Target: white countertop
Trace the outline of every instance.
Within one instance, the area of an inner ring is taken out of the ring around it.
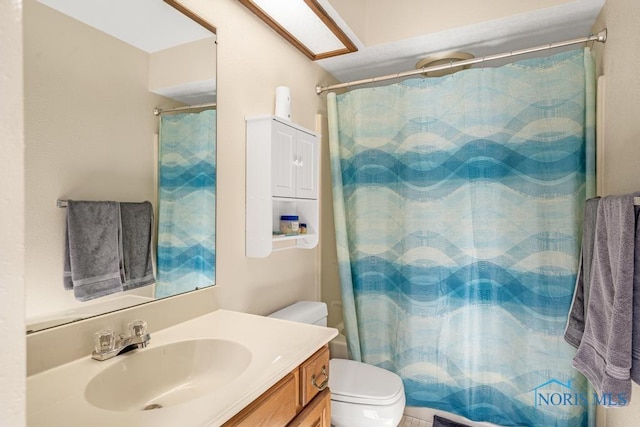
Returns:
[[[29,427],[62,426],[71,427],[131,425],[138,427],[185,426],[219,426],[241,410],[309,357],[317,350],[337,335],[338,330],[225,310],[218,310],[208,314],[157,332],[151,331],[151,340],[147,348],[99,362],[89,356],[37,374],[27,378],[27,423]],[[235,341],[247,347],[252,352],[252,359],[247,369],[234,381],[201,397],[179,405],[148,411],[117,412],[98,408],[87,402],[84,396],[84,389],[92,377],[123,358],[158,346],[181,341],[213,338]]]

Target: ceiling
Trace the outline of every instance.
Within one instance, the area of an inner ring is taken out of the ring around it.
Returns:
[[[145,52],[152,54],[171,48],[216,36],[206,29],[161,0],[36,0],[43,4],[114,37]],[[205,80],[189,81],[167,87],[155,87],[150,91],[187,105],[197,105],[215,102],[217,88],[214,69],[214,76]]]
[[[351,81],[412,70],[420,59],[432,54],[453,50],[469,52],[478,57],[507,52],[582,37],[588,36],[605,0],[482,0],[449,0],[445,2],[436,0],[318,0],[323,7],[350,37],[359,48],[358,52],[320,60],[316,62],[341,82]],[[353,8],[354,4],[364,11],[364,17]]]
[[[463,50],[479,57],[556,42],[588,35],[605,0],[456,0],[393,0],[317,0],[359,48],[358,52],[320,60],[318,64],[342,82],[412,70],[420,59],[430,54],[451,50]],[[37,0],[43,3],[150,53],[180,44],[212,36],[210,33],[160,0]]]
[[[213,36],[213,34],[161,0],[36,0],[75,19],[91,26],[148,53],[152,53],[173,47]]]

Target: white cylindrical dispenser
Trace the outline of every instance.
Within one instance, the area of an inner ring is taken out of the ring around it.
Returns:
[[[276,88],[275,111],[275,115],[284,119],[291,120],[291,98],[290,89],[285,86],[280,86]]]

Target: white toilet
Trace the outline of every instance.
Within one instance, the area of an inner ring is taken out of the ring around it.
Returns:
[[[389,371],[372,365],[345,359],[331,359],[329,371],[329,387],[331,391],[331,424],[336,427],[396,427],[400,422],[403,414],[405,403],[405,397],[403,385],[399,376]],[[271,317],[311,324],[326,326],[328,313],[326,304],[322,302],[303,301],[291,305],[270,315]]]

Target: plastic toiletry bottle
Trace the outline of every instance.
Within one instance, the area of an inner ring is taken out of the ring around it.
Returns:
[[[299,234],[300,230],[299,229],[299,217],[296,215],[282,215],[280,218],[280,231],[285,234]]]

